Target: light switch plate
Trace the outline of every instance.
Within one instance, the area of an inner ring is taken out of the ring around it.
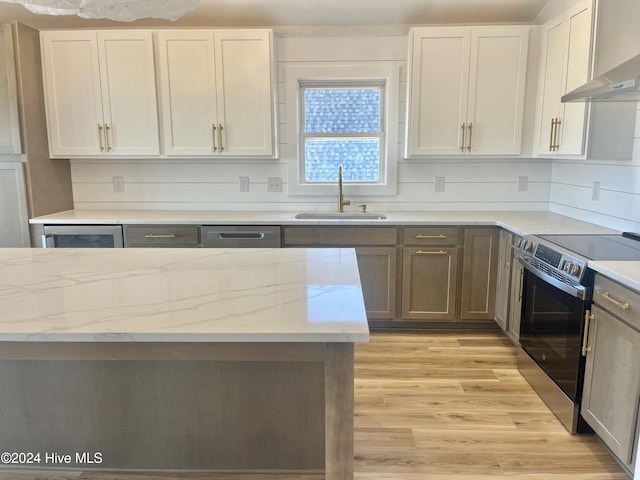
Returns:
[[[282,192],[282,177],[267,177],[267,191],[270,192]]]
[[[249,177],[247,176],[240,176],[239,179],[239,191],[242,192],[249,192]]]
[[[597,201],[599,201],[600,195],[600,182],[595,181],[593,182],[592,191],[592,200]]]
[[[434,188],[434,192],[444,192],[445,188],[445,177],[443,176],[437,176],[435,177]]]

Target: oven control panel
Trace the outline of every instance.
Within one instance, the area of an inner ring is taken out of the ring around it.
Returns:
[[[538,260],[536,263],[542,269],[547,270],[552,269],[560,275],[565,276],[579,283],[582,279],[586,266],[586,262],[563,249],[533,236],[525,236],[519,243],[518,247],[525,254]]]

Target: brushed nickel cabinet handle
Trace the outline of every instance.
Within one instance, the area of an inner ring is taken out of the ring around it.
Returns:
[[[611,297],[609,292],[603,292],[597,291],[596,293],[600,296],[619,308],[623,310],[627,310],[630,308],[630,304],[626,302],[621,302]]]
[[[472,140],[472,132],[473,124],[471,123],[469,123],[468,128],[469,132],[468,147],[468,152],[471,152]]]
[[[219,149],[221,153],[224,149],[222,139],[222,132],[223,128],[222,124],[219,124],[218,134],[219,144]]]
[[[444,239],[448,238],[447,235],[440,234],[438,235],[427,235],[419,234],[414,237],[417,239]]]
[[[550,135],[549,144],[549,151],[553,151],[554,141],[554,134],[555,122],[555,118],[552,118],[551,121]]]
[[[465,149],[465,137],[466,127],[466,123],[462,123],[461,128],[462,132],[462,136],[461,145],[460,147],[462,152],[464,153]]]
[[[105,150],[102,139],[102,134],[103,128],[102,124],[98,123],[98,132],[100,151],[102,152]]]
[[[143,237],[146,238],[176,238],[176,235],[174,234],[147,234]]]
[[[448,255],[448,252],[442,250],[436,251],[429,251],[417,250],[415,253],[415,254],[420,255]]]
[[[212,135],[213,147],[213,151],[215,152],[217,151],[216,142],[216,127],[215,123],[212,123]]]

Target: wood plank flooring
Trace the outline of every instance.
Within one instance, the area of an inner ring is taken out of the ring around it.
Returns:
[[[355,357],[355,480],[484,480],[488,479],[519,480],[625,480],[629,478],[593,435],[569,435],[516,369],[515,350],[509,341],[499,333],[460,333],[398,334],[374,333],[369,344],[356,345]],[[1,480],[323,480],[323,475],[265,475],[195,474],[132,474],[76,472],[0,471]]]
[[[591,435],[571,436],[517,371],[514,348],[507,338],[498,333],[373,334],[369,344],[357,345],[355,359],[355,480],[397,480],[568,479],[625,479],[629,478],[600,443]]]

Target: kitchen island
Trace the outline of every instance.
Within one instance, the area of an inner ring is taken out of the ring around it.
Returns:
[[[140,470],[200,470],[238,472],[324,472],[327,480],[353,478],[353,343],[368,341],[368,329],[354,249],[146,249],[142,250],[102,249],[1,249],[0,262],[0,452],[27,454],[0,465],[4,467]]]

